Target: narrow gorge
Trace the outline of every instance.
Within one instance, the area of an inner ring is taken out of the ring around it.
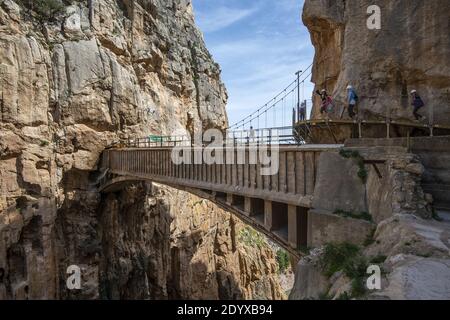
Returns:
[[[239,239],[246,228],[237,218],[206,201],[181,191],[150,183],[134,184],[117,193],[103,196],[97,191],[96,174],[99,156],[105,147],[127,137],[189,133],[194,126],[224,128],[227,124],[225,109],[227,92],[220,78],[220,69],[211,57],[195,24],[191,2],[183,0],[127,0],[53,1],[1,0],[0,5],[0,80],[1,102],[0,141],[0,299],[282,299],[286,297],[280,285],[274,251],[265,243],[249,245]],[[69,265],[79,265],[82,271],[82,290],[70,291],[66,288],[67,271]]]
[[[0,0],[0,300],[409,300],[450,299],[450,33],[449,0],[379,0],[381,28],[373,29],[366,27],[372,1],[320,0],[295,1],[298,27],[304,27],[314,60],[296,75],[297,79],[272,100],[232,126],[228,91],[226,77],[208,49],[191,0]],[[225,134],[238,163],[174,163],[173,152],[180,136],[188,146],[206,149],[205,140],[194,141],[200,128]],[[70,288],[68,278],[73,265],[81,270],[81,288]],[[265,155],[277,164],[276,172],[261,174],[266,167],[261,150],[268,145],[272,149]],[[230,23],[257,11],[225,10]],[[421,118],[416,120],[411,96],[422,95]],[[290,123],[282,128],[287,135],[277,135],[276,111]],[[250,44],[235,41],[237,49],[256,51]],[[312,98],[303,92],[311,75]],[[357,101],[356,114],[351,115],[352,100]],[[274,75],[276,70],[263,70],[265,77]],[[238,61],[243,75],[247,61]],[[261,74],[251,74],[247,81],[252,82]],[[240,140],[231,129],[241,129]],[[277,78],[263,81],[275,86]],[[358,92],[358,98],[351,98],[351,89]],[[285,55],[279,64],[294,58]],[[221,45],[226,52],[237,50]],[[328,96],[332,102],[324,109]]]

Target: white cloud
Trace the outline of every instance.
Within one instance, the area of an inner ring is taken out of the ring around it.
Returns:
[[[197,13],[197,21],[199,25],[201,30],[206,33],[210,32],[214,32],[228,27],[237,22],[249,16],[258,10],[257,8],[243,9],[234,9],[226,7],[220,7],[214,10],[206,12],[201,11]]]

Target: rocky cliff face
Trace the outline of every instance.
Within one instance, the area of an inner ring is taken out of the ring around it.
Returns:
[[[321,236],[334,240],[320,245],[303,258],[297,266],[295,286],[290,295],[292,299],[322,298],[333,299],[449,299],[450,287],[450,224],[448,218],[448,169],[446,163],[450,149],[447,138],[423,138],[414,140],[415,147],[402,150],[407,141],[399,139],[364,139],[346,143],[346,147],[361,147],[350,151],[363,160],[366,152],[381,157],[386,153],[386,162],[377,168],[362,165],[363,173],[367,173],[367,182],[350,182],[352,171],[340,164],[343,160],[336,154],[323,156],[327,174],[323,181],[318,180],[313,206],[330,214],[366,212],[371,218],[363,223],[373,228],[372,232],[360,232],[358,228],[362,221],[350,217],[338,218],[345,228],[338,224],[325,226]],[[413,89],[418,90],[427,105],[423,111],[430,121],[439,124],[450,124],[450,78],[449,60],[450,48],[448,1],[375,1],[381,9],[381,30],[368,30],[366,23],[368,17],[367,8],[375,3],[371,1],[319,0],[306,0],[302,19],[310,31],[316,51],[313,70],[313,80],[318,90],[325,88],[335,99],[337,106],[329,118],[336,119],[346,118],[348,114],[343,114],[347,85],[352,84],[360,95],[359,118],[367,120],[380,120],[386,117],[398,120],[413,120],[408,93]],[[365,282],[369,275],[366,271],[371,264],[381,268],[381,290],[368,290]],[[320,118],[319,101],[315,100],[312,117]],[[357,236],[362,237],[351,244],[338,238],[344,234],[347,239]],[[352,237],[345,235],[346,230],[351,230]]]
[[[327,171],[328,179],[319,179],[314,198],[312,212],[320,211],[328,213],[327,224],[322,228],[318,225],[311,231],[314,235],[310,254],[302,258],[296,267],[296,282],[290,295],[291,299],[325,298],[332,299],[449,299],[450,277],[450,223],[447,213],[437,208],[432,209],[438,200],[423,191],[422,182],[430,172],[430,167],[422,165],[423,153],[436,154],[446,158],[450,152],[447,145],[447,151],[440,150],[440,142],[449,143],[446,136],[440,141],[429,138],[415,139],[415,146],[410,154],[398,147],[369,147],[369,141],[354,142],[365,146],[355,150],[364,157],[374,154],[387,160],[385,164],[378,166],[379,176],[374,168],[367,167],[367,182],[363,184],[353,169],[343,170],[347,165],[356,166],[354,159],[344,164],[337,154],[325,154],[319,168],[319,177],[322,176],[322,166],[331,167],[328,161],[332,159],[334,172]],[[381,288],[369,290],[366,285],[366,281],[373,272],[367,273],[369,265],[380,267]],[[337,217],[337,210],[351,214],[351,217]],[[361,219],[357,214],[365,211],[371,219]],[[349,172],[343,178],[341,172]],[[382,143],[373,139],[373,143]],[[436,158],[434,165],[439,164]]]
[[[223,128],[227,122],[225,111],[226,91],[220,79],[220,69],[213,61],[194,22],[191,2],[184,0],[138,0],[42,1],[38,3],[51,3],[51,7],[38,7],[37,2],[25,0],[1,0],[0,5],[0,95],[1,99],[0,146],[0,298],[30,299],[49,298],[251,298],[255,297],[282,298],[283,293],[276,279],[276,263],[270,249],[250,248],[237,242],[240,222],[211,204],[182,192],[147,184],[133,185],[118,193],[102,196],[96,190],[94,173],[99,156],[104,148],[119,139],[152,134],[184,134],[193,130],[194,126]],[[65,284],[67,267],[74,264],[82,268],[82,290],[68,291]],[[255,265],[265,271],[255,275]],[[242,250],[247,250],[253,254],[244,255]]]
[[[450,67],[447,60],[450,53],[449,19],[448,14],[450,3],[445,0],[427,1],[376,1],[381,10],[381,30],[369,30],[366,23],[368,18],[367,8],[375,3],[369,0],[357,1],[333,0],[306,0],[302,19],[311,33],[311,38],[316,50],[313,74],[313,81],[318,89],[326,88],[336,98],[337,106],[332,117],[340,119],[345,102],[346,88],[349,83],[356,88],[361,99],[359,115],[364,119],[381,119],[388,116],[394,119],[413,120],[409,99],[409,92],[413,89],[418,90],[428,107],[423,111],[429,119],[439,124],[450,124],[450,112],[448,106],[450,102]],[[313,116],[320,117],[319,108],[320,102],[316,100]]]

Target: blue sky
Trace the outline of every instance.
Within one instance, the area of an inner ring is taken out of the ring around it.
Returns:
[[[301,21],[301,13],[304,0],[193,0],[196,21],[204,35],[207,46],[216,61],[220,64],[222,71],[222,78],[228,90],[229,98],[227,109],[230,124],[237,122],[264,104],[295,79],[294,73],[299,70],[305,70],[311,63],[314,56],[314,49],[311,43],[309,33]],[[289,124],[291,117],[291,111],[285,111],[285,118],[281,120],[281,109],[277,116],[277,125]],[[310,99],[313,86],[308,79],[304,89],[305,99]],[[294,102],[290,97],[285,104],[285,110],[291,110],[291,106]],[[272,112],[269,112],[269,121],[274,122]],[[260,127],[264,127],[265,119],[261,119]]]

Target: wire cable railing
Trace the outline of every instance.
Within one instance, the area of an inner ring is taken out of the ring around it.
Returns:
[[[156,148],[179,147],[207,147],[213,144],[218,147],[222,146],[225,147],[271,145],[294,145],[303,144],[305,141],[300,141],[292,126],[279,127],[258,129],[239,130],[231,131],[232,130],[225,131],[224,135],[218,140],[211,139],[210,141],[194,138],[189,135],[160,136],[154,135],[150,135],[146,137],[133,138],[129,138],[118,144],[122,147],[133,148]]]

